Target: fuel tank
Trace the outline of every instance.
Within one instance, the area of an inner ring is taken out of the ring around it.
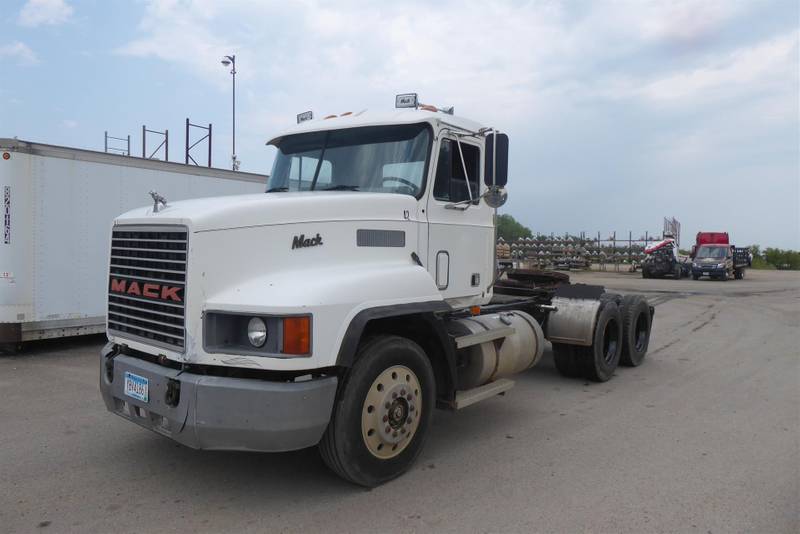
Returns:
[[[543,352],[544,336],[541,327],[532,316],[522,311],[515,310],[500,313],[483,315],[455,320],[450,328],[452,334],[459,335],[480,334],[489,331],[512,328],[513,333],[505,337],[460,349],[458,353],[458,389],[463,390],[474,388],[501,378],[505,378],[533,367],[541,358]]]

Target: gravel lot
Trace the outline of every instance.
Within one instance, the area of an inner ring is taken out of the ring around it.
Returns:
[[[25,354],[0,359],[0,532],[173,532],[304,531],[613,532],[800,532],[800,276],[796,273],[748,271],[745,281],[644,280],[632,274],[594,273],[573,275],[573,280],[604,284],[622,292],[644,291],[657,310],[649,357],[639,369],[621,368],[609,383],[597,384],[562,378],[555,372],[549,350],[540,366],[516,378],[517,386],[505,396],[483,402],[457,413],[437,412],[428,444],[414,470],[394,482],[370,491],[348,485],[327,471],[314,448],[287,454],[215,453],[188,450],[106,412],[97,388],[99,337],[35,344]]]

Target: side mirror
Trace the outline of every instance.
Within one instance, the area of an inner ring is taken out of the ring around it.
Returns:
[[[508,159],[509,139],[506,134],[501,134],[495,133],[486,136],[486,141],[484,179],[485,185],[489,186],[496,185],[503,188],[506,185],[508,176]]]

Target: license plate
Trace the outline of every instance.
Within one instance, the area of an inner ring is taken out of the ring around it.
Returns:
[[[130,372],[125,372],[124,379],[125,380],[124,387],[124,393],[128,396],[143,402],[149,402],[149,383],[148,379]]]
[[[708,272],[703,272],[702,274],[705,276],[709,276],[711,274]]]

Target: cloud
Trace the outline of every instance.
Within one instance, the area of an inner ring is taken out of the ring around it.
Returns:
[[[641,95],[654,100],[670,100],[695,97],[720,90],[728,90],[737,91],[746,86],[755,86],[762,90],[768,88],[777,83],[796,81],[798,56],[798,38],[796,33],[792,33],[767,40],[754,46],[741,48],[720,57],[710,58],[702,65],[684,72],[669,75],[644,85],[641,89]]]
[[[73,7],[68,4],[65,0],[29,0],[22,8],[20,12],[18,21],[20,25],[27,27],[37,27],[41,25],[59,25],[68,21],[71,17],[74,11]]]
[[[33,65],[39,62],[38,57],[30,47],[24,43],[17,41],[6,45],[0,45],[0,60],[5,58],[14,59],[21,65]]]
[[[742,181],[730,191],[743,190],[761,179],[752,162],[771,169],[774,185],[797,191],[798,54],[797,5],[789,2],[766,8],[758,0],[705,0],[581,2],[456,1],[383,3],[348,0],[278,3],[243,0],[149,0],[135,37],[115,50],[118,54],[165,61],[219,92],[230,91],[230,74],[218,63],[222,55],[236,53],[242,115],[238,116],[244,162],[264,161],[262,142],[271,134],[290,126],[296,113],[313,108],[315,115],[391,107],[394,93],[417,91],[424,103],[455,106],[457,113],[505,129],[513,138],[511,169],[518,175],[511,204],[521,202],[518,214],[554,225],[550,230],[591,230],[593,224],[617,224],[614,220],[646,219],[656,212],[673,213],[699,183],[712,184],[708,177],[730,176]],[[562,209],[542,213],[535,199],[548,198],[547,206],[574,205],[577,191],[607,197],[609,193],[642,210],[592,211],[589,201],[578,210],[587,214],[583,228],[572,228]],[[736,193],[719,192],[722,203],[737,201]],[[641,201],[641,196],[653,197],[652,190],[659,190],[658,200]],[[789,206],[786,210],[796,221],[798,209]]]

